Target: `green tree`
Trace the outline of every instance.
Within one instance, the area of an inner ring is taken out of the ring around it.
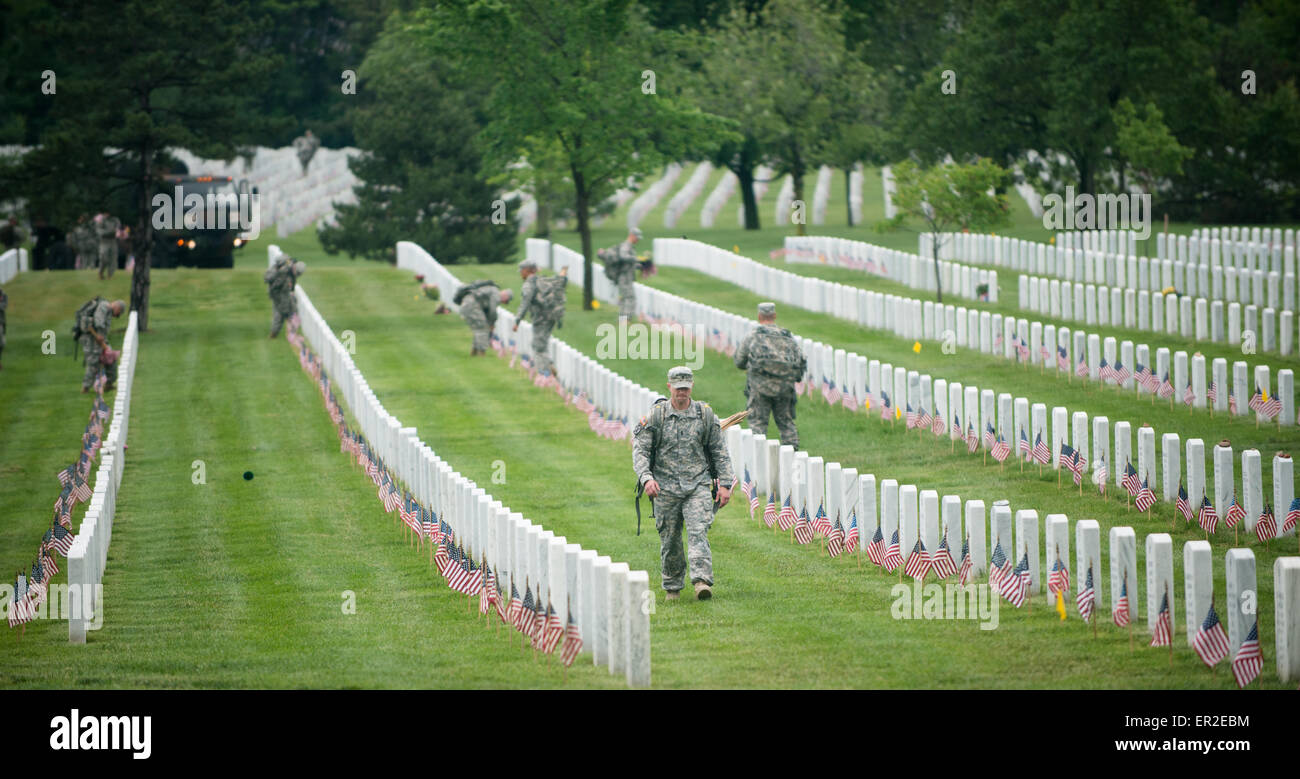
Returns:
[[[1112,119],[1116,127],[1116,152],[1119,162],[1119,190],[1125,191],[1126,170],[1131,167],[1140,185],[1149,193],[1155,188],[1158,180],[1182,174],[1182,163],[1191,157],[1192,150],[1178,143],[1165,124],[1161,113],[1154,103],[1148,102],[1141,114],[1129,99],[1123,98],[1116,104]]]
[[[1010,222],[1007,196],[996,191],[1006,186],[1010,174],[989,159],[983,158],[972,164],[939,164],[925,169],[908,160],[893,167],[897,190],[892,198],[899,211],[888,226],[899,226],[908,215],[921,220],[932,237],[931,241],[936,284],[937,300],[942,303],[939,254],[943,233],[958,230],[984,231]]]
[[[538,0],[524,4],[494,0],[449,0],[424,15],[422,29],[440,44],[441,52],[488,78],[492,85],[486,104],[491,119],[483,132],[489,160],[502,168],[517,161],[538,138],[553,138],[562,153],[569,172],[584,259],[584,308],[590,308],[593,297],[591,214],[594,206],[633,176],[642,175],[705,144],[708,134],[720,129],[719,123],[683,101],[651,89],[655,65],[644,58],[654,31],[629,0]]]
[[[453,67],[439,60],[422,37],[406,28],[403,17],[394,17],[361,64],[357,107],[350,115],[355,133],[365,152],[349,161],[350,168],[363,183],[356,188],[357,203],[336,208],[336,224],[318,231],[323,247],[331,254],[343,251],[354,257],[393,261],[396,241],[407,240],[417,243],[444,262],[472,261],[503,262],[515,252],[513,204],[505,202],[487,179],[475,140],[483,126],[480,86],[455,76]]]

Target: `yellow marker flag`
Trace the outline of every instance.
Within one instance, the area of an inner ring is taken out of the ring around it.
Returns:
[[[592,302],[592,306],[593,310],[601,308],[600,307],[600,301],[593,298]]]
[[[1061,590],[1057,590],[1056,595],[1056,600],[1055,609],[1059,616],[1061,621],[1066,620],[1066,608]]]
[[[895,418],[897,419],[901,419],[903,414],[903,413],[901,409],[896,407],[895,410]]]
[[[739,254],[739,249],[738,245],[734,245],[733,248],[733,253],[735,254]]]
[[[911,349],[916,353],[920,352],[922,347],[920,341],[915,341]]]

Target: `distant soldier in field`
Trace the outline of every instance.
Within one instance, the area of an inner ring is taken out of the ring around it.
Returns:
[[[717,507],[726,506],[731,494],[733,469],[718,418],[707,403],[692,400],[693,373],[689,367],[679,365],[669,370],[667,378],[672,400],[660,398],[634,429],[633,465],[640,487],[654,502],[654,513],[661,544],[662,585],[670,601],[679,598],[688,566],[696,597],[702,601],[711,598],[714,581],[708,534]],[[681,550],[683,526],[687,536],[686,554]]]
[[[293,141],[293,146],[295,150],[302,167],[302,175],[305,176],[310,162],[319,147],[320,143],[318,139],[313,135],[310,129],[307,129],[302,137],[301,135]]]
[[[626,240],[611,249],[603,249],[598,252],[598,258],[602,261],[607,278],[618,286],[619,297],[620,317],[625,317],[630,321],[635,320],[637,314],[634,286],[638,260],[635,247],[642,235],[641,229],[635,227],[630,230]]]
[[[83,213],[79,218],[76,226],[67,234],[67,243],[77,256],[73,266],[78,269],[92,267],[97,260],[98,249],[92,223],[88,214]]]
[[[758,305],[758,325],[742,342],[735,354],[734,361],[737,368],[747,371],[746,393],[750,412],[748,419],[750,429],[757,435],[766,436],[769,414],[775,417],[782,444],[788,444],[798,449],[798,435],[795,419],[796,392],[795,385],[805,372],[807,360],[790,332],[775,325],[776,313],[775,303],[765,302]]]
[[[272,320],[269,338],[276,338],[284,324],[297,314],[296,300],[294,293],[296,281],[305,271],[305,264],[300,261],[296,261],[288,255],[282,254],[263,276],[268,286],[268,292],[273,304]]]
[[[490,344],[490,337],[497,318],[497,306],[509,303],[513,296],[511,289],[499,290],[493,281],[487,280],[479,280],[462,286],[456,293],[452,300],[460,307],[460,312],[473,334],[471,357],[485,354]]]
[[[523,280],[520,305],[513,330],[517,331],[520,323],[528,313],[532,315],[532,352],[534,369],[548,375],[554,373],[554,366],[549,357],[548,348],[552,330],[561,323],[565,309],[567,277],[567,266],[555,277],[540,277],[535,261],[526,259],[519,264],[520,276]]]
[[[82,393],[87,393],[94,384],[102,369],[106,376],[106,390],[113,390],[117,377],[116,351],[112,350],[108,340],[112,318],[120,317],[126,310],[125,303],[120,300],[108,301],[100,295],[80,306],[75,315],[73,334],[85,354]]]
[[[105,269],[110,279],[114,273],[116,268],[118,255],[118,233],[121,228],[120,220],[106,212],[95,215],[93,226],[99,279],[105,279]]]

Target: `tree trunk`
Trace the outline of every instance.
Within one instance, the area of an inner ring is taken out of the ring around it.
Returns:
[[[581,238],[584,274],[583,285],[583,310],[592,310],[592,303],[594,296],[593,261],[592,243],[589,216],[589,194],[584,175],[575,168],[571,168],[575,190],[575,207],[578,230]]]
[[[853,167],[851,166],[844,169],[846,175],[845,184],[847,223],[849,227],[854,227],[853,209],[851,199],[851,178],[853,171]]]
[[[151,150],[147,143],[141,147],[141,178],[139,184],[139,220],[136,235],[136,245],[137,249],[132,281],[130,308],[137,312],[137,324],[139,332],[148,332],[150,273],[152,249],[152,221],[150,213],[153,178]]]
[[[937,231],[932,233],[932,252],[935,275],[936,285],[937,302],[942,303],[942,296],[940,266],[940,261],[938,256],[939,240],[940,235]]]
[[[793,182],[793,203],[801,204],[800,213],[800,220],[795,224],[796,235],[803,236],[807,235],[806,224],[809,217],[809,209],[804,200],[804,167],[801,161],[797,159],[792,167],[791,173]]]
[[[550,227],[549,220],[550,210],[549,206],[545,204],[541,198],[536,198],[537,207],[534,236],[538,238],[548,238],[550,234]]]

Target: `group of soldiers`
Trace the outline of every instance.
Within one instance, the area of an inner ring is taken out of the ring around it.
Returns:
[[[82,214],[77,225],[67,234],[67,243],[80,259],[80,267],[97,267],[99,278],[111,277],[116,269],[121,248],[129,239],[129,228],[124,227],[119,219],[106,212],[102,212],[91,217],[87,214]]]
[[[534,369],[545,376],[554,376],[554,365],[549,356],[549,342],[554,329],[561,326],[567,298],[567,266],[554,276],[542,277],[535,261],[526,259],[518,264],[522,283],[520,304],[512,331],[517,332],[520,322],[531,316],[532,328],[531,352]],[[508,304],[514,297],[510,289],[500,290],[491,280],[480,280],[462,287],[457,293],[456,301],[460,306],[460,312],[473,334],[471,356],[483,355],[490,344],[491,333],[496,321],[498,305]]]

